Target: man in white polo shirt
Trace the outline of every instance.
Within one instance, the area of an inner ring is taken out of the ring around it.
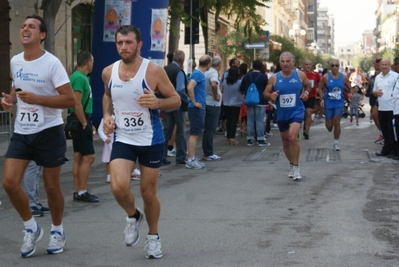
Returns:
[[[373,89],[373,95],[378,97],[378,117],[380,124],[382,133],[384,137],[385,141],[383,146],[381,152],[376,153],[377,156],[385,156],[396,159],[398,158],[398,146],[394,136],[393,125],[392,121],[394,117],[393,114],[393,108],[392,93],[399,76],[396,72],[392,71],[390,61],[387,59],[382,59],[380,63],[381,73],[378,75],[376,77]]]

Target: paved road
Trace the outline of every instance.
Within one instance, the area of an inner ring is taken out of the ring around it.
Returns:
[[[49,215],[37,219],[46,231],[45,237],[37,246],[36,254],[32,258],[22,259],[18,256],[22,238],[22,223],[6,197],[4,190],[0,187],[0,266],[89,266],[93,267],[118,266],[202,266],[206,267],[221,266],[296,266],[399,266],[399,194],[399,162],[373,155],[382,147],[373,143],[377,134],[376,127],[363,118],[359,126],[349,124],[347,119],[342,120],[341,152],[332,151],[332,134],[327,132],[323,124],[312,124],[310,140],[302,140],[300,163],[303,180],[297,183],[287,178],[288,168],[277,129],[273,129],[270,147],[247,147],[244,138],[238,137],[239,146],[228,146],[223,136],[215,136],[215,152],[223,158],[220,162],[209,162],[204,170],[190,170],[172,165],[161,168],[162,176],[159,180],[159,196],[162,206],[160,225],[164,256],[162,260],[148,260],[144,258],[143,246],[147,227],[145,223],[140,229],[141,239],[135,248],[125,247],[122,241],[125,215],[114,200],[109,186],[106,182],[105,167],[101,162],[101,140],[96,141],[97,158],[93,166],[89,182],[90,190],[100,197],[100,203],[94,204],[77,203],[72,201],[73,184],[71,172],[72,162],[67,162],[62,170],[62,185],[65,198],[65,213],[64,226],[67,237],[67,245],[63,254],[55,255],[45,255],[49,229],[51,224]],[[139,182],[132,181],[131,188],[134,193],[139,193]],[[72,159],[72,151],[69,147],[67,157]],[[40,194],[46,204],[44,189]],[[138,196],[138,205],[142,207],[142,199]],[[202,154],[199,147],[196,155]]]

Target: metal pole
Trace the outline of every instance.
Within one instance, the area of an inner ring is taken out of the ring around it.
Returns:
[[[193,5],[192,0],[190,0],[190,56],[189,54],[190,59],[193,59],[193,29],[192,25],[193,17],[192,19],[193,11]]]

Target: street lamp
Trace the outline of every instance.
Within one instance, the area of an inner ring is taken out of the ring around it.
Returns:
[[[289,30],[288,34],[295,44],[297,44],[297,39],[300,35],[301,37],[305,35],[306,35],[306,30],[302,29],[300,29],[299,25],[296,23],[294,23],[293,26],[293,28]]]
[[[318,43],[312,42],[310,45],[309,50],[311,50],[315,56],[317,54],[320,48],[319,47],[317,44]]]

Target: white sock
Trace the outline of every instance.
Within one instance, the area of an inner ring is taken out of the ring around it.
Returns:
[[[336,139],[334,140],[334,144],[338,144],[340,142],[338,141],[340,140]]]
[[[52,224],[51,229],[51,231],[56,231],[62,234],[63,234],[63,225],[61,224],[57,226],[56,226]]]
[[[111,177],[109,173],[107,176],[107,179],[111,179],[109,178]]]
[[[37,224],[33,216],[30,220],[22,222],[24,223],[25,230],[26,229],[31,229],[33,233],[34,232],[37,232],[38,229]]]
[[[189,162],[191,162],[195,160],[195,156],[193,157],[188,159]]]
[[[79,197],[80,196],[87,192],[87,190],[82,190],[78,192]]]

